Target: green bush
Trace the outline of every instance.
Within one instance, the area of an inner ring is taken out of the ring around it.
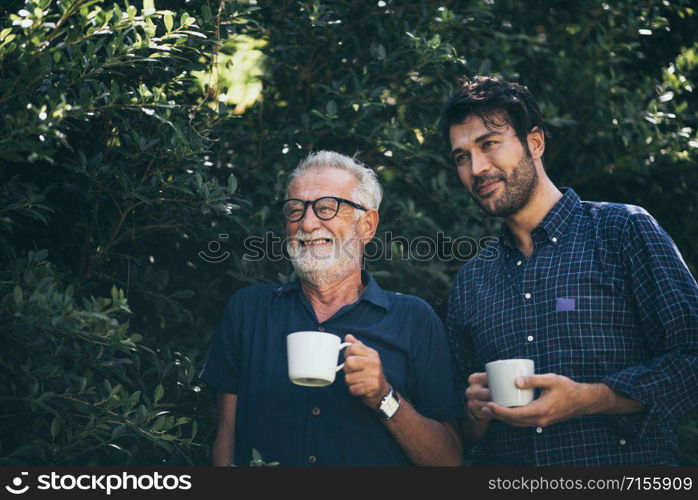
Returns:
[[[1,416],[3,429],[3,465],[42,464],[62,465],[71,464],[100,465],[106,463],[160,463],[160,456],[175,457],[186,464],[198,425],[187,417],[177,417],[178,408],[162,399],[173,385],[190,388],[195,369],[188,359],[175,361],[176,366],[164,363],[156,353],[140,344],[141,335],[131,332],[126,318],[131,314],[122,291],[113,287],[110,298],[85,298],[76,301],[73,289],[46,259],[48,251],[35,252],[30,251],[27,259],[15,259],[8,270],[0,274],[2,281],[0,288],[3,334],[0,338],[0,375],[3,381],[0,399],[5,410]],[[167,394],[170,401],[176,394]]]
[[[212,175],[207,156],[212,140],[208,138],[211,122],[218,117],[204,105],[191,72],[208,68],[217,45],[211,39],[219,29],[209,10],[202,8],[196,18],[183,11],[154,10],[152,1],[144,1],[142,9],[128,4],[89,0],[62,1],[32,0],[4,18],[0,36],[1,57],[0,104],[3,119],[0,148],[2,190],[0,241],[11,277],[28,265],[23,257],[34,255],[30,269],[38,265],[56,271],[32,282],[30,270],[23,290],[18,284],[3,287],[3,334],[12,350],[3,358],[3,383],[13,389],[2,397],[10,403],[27,398],[3,424],[0,459],[9,463],[162,463],[201,463],[206,450],[190,446],[196,431],[197,403],[203,398],[207,417],[210,402],[192,382],[196,370],[186,344],[178,344],[169,328],[188,313],[178,302],[194,295],[190,289],[168,287],[168,269],[154,269],[153,247],[176,253],[176,244],[161,246],[162,235],[179,230],[195,233],[207,224],[206,214],[231,211],[236,177]],[[27,365],[21,346],[37,335],[42,347]],[[136,305],[132,321],[116,323],[119,311],[125,312],[126,297]],[[23,294],[37,310],[32,315],[21,314]],[[147,331],[141,344],[130,331]],[[63,345],[72,347],[70,354],[52,351]],[[19,384],[14,377],[17,371],[26,374]],[[180,428],[192,421],[185,438]],[[112,299],[93,299],[111,293]]]

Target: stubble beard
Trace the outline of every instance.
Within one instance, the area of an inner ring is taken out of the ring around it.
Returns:
[[[491,205],[486,203],[486,199],[482,199],[476,195],[471,195],[481,209],[491,216],[506,217],[514,214],[518,212],[528,204],[534,192],[539,180],[534,161],[528,153],[524,152],[521,158],[515,167],[510,177],[506,177],[502,174],[489,176],[478,178],[473,186],[473,191],[476,192],[477,185],[492,179],[498,179],[504,182],[504,191],[499,197],[494,199]]]

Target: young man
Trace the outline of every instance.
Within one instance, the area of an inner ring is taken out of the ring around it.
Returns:
[[[469,260],[457,275],[450,298],[447,328],[456,362],[456,381],[466,394],[464,428],[477,464],[560,465],[623,465],[678,464],[676,428],[678,417],[698,404],[698,287],[672,240],[646,211],[638,206],[581,201],[573,189],[558,189],[547,176],[542,163],[545,141],[542,115],[530,92],[520,85],[485,76],[461,83],[448,98],[442,113],[442,128],[460,179],[475,202],[489,215],[503,218],[497,258]],[[535,361],[536,375],[517,380],[518,388],[535,388],[538,396],[529,406],[505,409],[491,401],[483,366],[489,361],[524,357]]]
[[[384,291],[362,267],[363,246],[375,235],[382,192],[374,172],[352,159],[338,153],[323,151],[310,155],[293,171],[282,208],[289,240],[288,251],[299,279],[284,285],[263,284],[246,288],[233,295],[220,323],[201,378],[220,391],[218,431],[213,448],[213,465],[248,465],[253,448],[258,450],[265,461],[278,461],[282,466],[355,465],[458,465],[462,463],[462,445],[454,421],[462,416],[462,409],[454,388],[450,351],[443,327],[430,306],[416,297]],[[295,331],[320,331],[333,333],[352,343],[345,351],[344,373],[327,387],[312,388],[293,385],[288,378],[286,336]]]

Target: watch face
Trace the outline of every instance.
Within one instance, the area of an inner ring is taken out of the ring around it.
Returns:
[[[395,397],[394,393],[391,392],[384,402],[380,407],[380,411],[386,419],[390,418],[395,414],[399,407],[399,400]]]

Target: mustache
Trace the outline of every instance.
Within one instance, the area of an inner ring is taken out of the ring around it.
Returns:
[[[328,239],[333,240],[335,239],[334,235],[327,230],[323,229],[319,229],[309,232],[299,229],[291,238],[295,240],[304,241],[310,241],[314,239]]]
[[[481,186],[486,183],[493,181],[501,181],[506,182],[506,177],[502,174],[491,174],[489,175],[483,175],[475,178],[473,184],[473,190],[478,191]]]

